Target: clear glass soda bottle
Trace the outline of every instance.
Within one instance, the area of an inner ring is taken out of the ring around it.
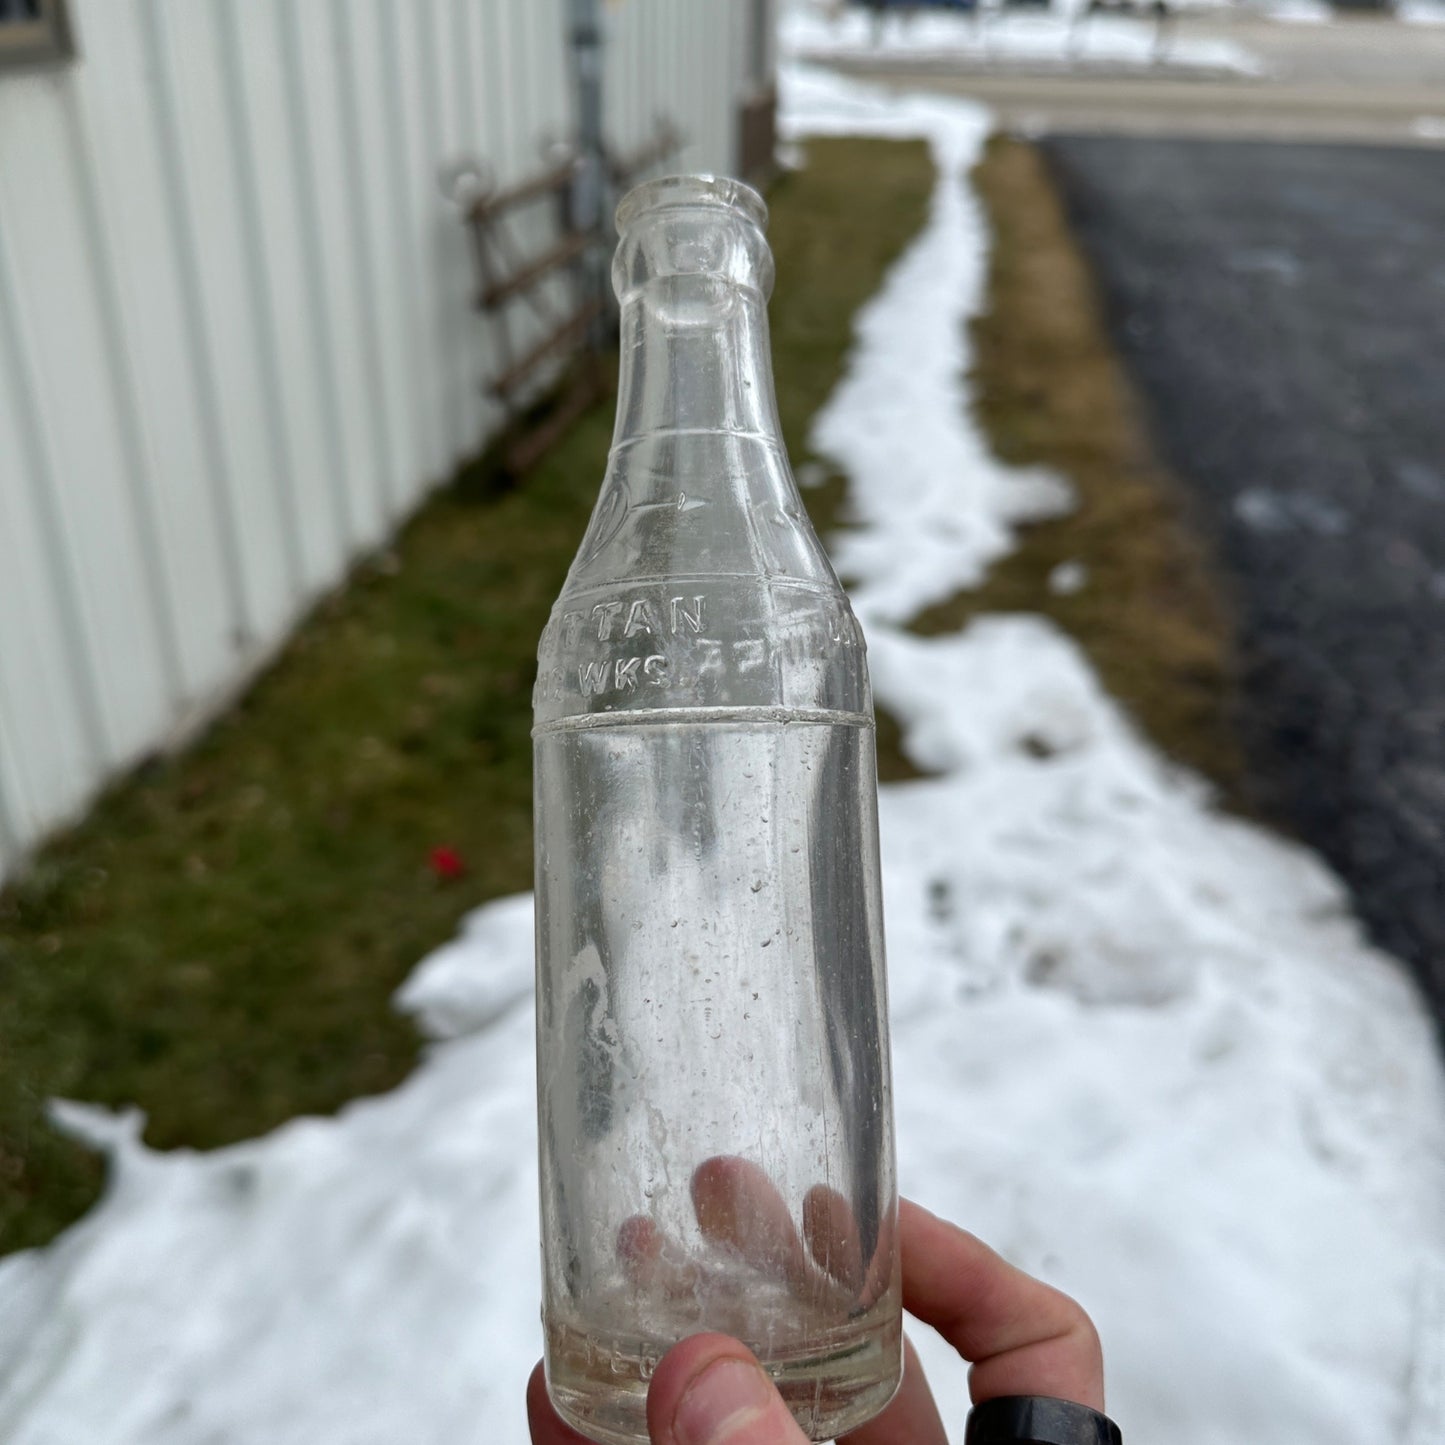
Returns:
[[[811,1439],[827,1439],[871,1418],[894,1393],[902,1365],[895,1180],[877,831],[874,723],[861,629],[802,507],[782,444],[772,381],[766,306],[773,279],[762,198],[735,181],[691,176],[646,183],[622,201],[613,278],[621,303],[621,376],[616,434],[599,500],[540,644],[535,706],[538,1070],[546,1364],[551,1397],[564,1419],[601,1442],[645,1442],[646,1385],[661,1354],[682,1337],[707,1329],[737,1335],[758,1354]]]

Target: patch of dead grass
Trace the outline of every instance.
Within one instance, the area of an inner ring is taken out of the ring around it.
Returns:
[[[1211,778],[1229,803],[1240,806],[1241,759],[1229,716],[1228,620],[1201,549],[1191,535],[1178,486],[1154,455],[1128,380],[1110,345],[1092,276],[1071,234],[1045,162],[1034,146],[995,136],[973,175],[994,231],[986,310],[972,323],[976,412],[998,456],[1011,464],[1047,466],[1068,477],[1078,496],[1074,514],[1025,529],[1017,550],[994,567],[985,583],[921,612],[909,626],[923,636],[955,631],[979,614],[1031,610],[1054,619],[1083,645],[1109,689],[1162,751]],[[1085,585],[1070,594],[1053,591],[1048,580],[1056,568],[1072,561],[1086,569]]]

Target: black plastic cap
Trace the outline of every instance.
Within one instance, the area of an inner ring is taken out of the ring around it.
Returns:
[[[966,1445],[1123,1445],[1120,1428],[1105,1415],[1081,1404],[1040,1396],[1017,1396],[993,1399],[975,1407],[969,1414],[965,1439]]]

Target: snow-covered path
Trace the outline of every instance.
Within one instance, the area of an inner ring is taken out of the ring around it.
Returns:
[[[1057,70],[1094,69],[1112,72],[1179,71],[1218,76],[1259,77],[1268,73],[1265,63],[1246,47],[1228,38],[1177,34],[1172,27],[1161,32],[1152,20],[1087,12],[1087,0],[1055,0],[1055,4],[1026,12],[1008,11],[986,0],[972,11],[924,10],[915,15],[885,12],[880,26],[858,6],[829,13],[833,7],[795,0],[781,15],[780,37],[787,52],[801,61],[860,60],[886,66],[889,62],[935,66],[988,64]],[[1406,0],[1428,6],[1438,0]]]
[[[918,607],[978,578],[1010,545],[1011,525],[1066,501],[1058,480],[1001,467],[968,423],[964,319],[980,299],[987,250],[981,217],[962,177],[987,132],[987,116],[961,103],[882,99],[862,86],[790,67],[784,93],[787,129],[927,136],[940,166],[930,222],[860,317],[850,372],[816,424],[816,445],[848,470],[859,520],[838,556],[866,629],[878,698],[902,721],[911,753],[939,776],[883,789],[881,802],[902,1186],[1082,1298],[1102,1325],[1110,1369],[1111,1407],[1131,1440],[1184,1445],[1356,1445],[1362,1437],[1423,1445],[1445,1441],[1445,1096],[1428,1022],[1398,966],[1363,944],[1340,886],[1309,854],[1214,812],[1200,782],[1162,762],[1134,733],[1069,640],[1036,616],[993,616],[952,637],[920,640],[899,626]],[[525,1440],[521,1385],[538,1351],[531,1010],[531,899],[521,896],[480,909],[461,938],[421,964],[399,999],[437,1040],[422,1067],[396,1092],[207,1156],[146,1151],[132,1122],[71,1106],[66,1121],[112,1151],[113,1187],[101,1207],[48,1250],[0,1261],[0,1443],[11,1445],[459,1445]],[[946,1417],[961,1422],[967,1399],[962,1371],[924,1339]]]

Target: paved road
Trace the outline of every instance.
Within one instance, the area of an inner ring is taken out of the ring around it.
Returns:
[[[1103,74],[980,63],[921,61],[904,66],[887,57],[846,67],[884,83],[971,96],[991,106],[1004,128],[1041,132],[1216,136],[1360,141],[1440,147],[1445,144],[1445,26],[1409,26],[1390,19],[1362,17],[1328,25],[1289,25],[1228,13],[1218,17],[1185,15],[1177,23],[1177,34],[1233,40],[1263,61],[1269,73],[1258,79],[1172,74],[1166,69]]]
[[[1445,150],[1057,136],[1045,143],[1082,241],[1100,273],[1115,338],[1150,406],[1161,447],[1196,499],[1233,587],[1241,636],[1247,748],[1259,797],[1327,855],[1350,882],[1378,939],[1413,963],[1445,1022]]]

